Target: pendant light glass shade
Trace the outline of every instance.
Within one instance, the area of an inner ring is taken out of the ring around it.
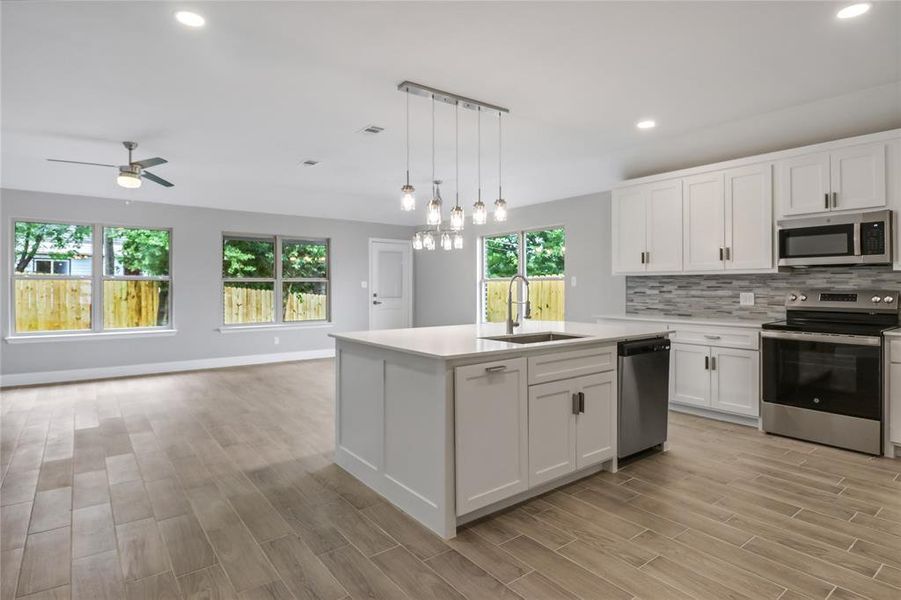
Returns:
[[[454,233],[453,239],[453,243],[454,249],[463,249],[464,241],[462,232],[459,231]]]
[[[419,250],[423,249],[423,237],[421,232],[416,232],[413,238],[412,242],[412,246],[414,250]]]
[[[461,230],[464,228],[465,220],[464,209],[458,205],[451,210],[450,217],[450,225],[451,229],[456,230]]]
[[[507,220],[507,206],[506,202],[503,198],[499,198],[495,201],[494,220],[497,222],[503,222]]]
[[[441,233],[441,246],[443,250],[448,251],[453,250],[453,243],[450,232],[445,231]]]
[[[426,250],[433,251],[436,247],[436,243],[434,235],[432,231],[428,231],[423,234],[423,246]]]
[[[402,210],[409,212],[415,210],[415,194],[414,196],[415,188],[411,185],[407,184],[401,188],[402,194]]]
[[[433,188],[433,197],[428,204],[427,209],[427,224],[435,226],[440,225],[442,220],[442,200],[440,190],[440,185],[441,181],[435,180]]]
[[[487,209],[484,203],[479,199],[473,206],[472,220],[474,225],[484,225],[487,221]]]

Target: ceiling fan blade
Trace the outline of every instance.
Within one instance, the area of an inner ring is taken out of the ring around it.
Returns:
[[[174,184],[155,175],[146,171],[142,171],[142,177],[143,177],[158,184],[162,185],[166,187],[173,187]]]
[[[159,157],[154,157],[137,161],[135,161],[131,164],[137,165],[145,169],[148,168],[167,163],[167,160]]]
[[[109,164],[88,162],[57,159],[48,158],[47,161],[73,164],[77,164],[95,166],[112,167],[117,168],[117,166]]]

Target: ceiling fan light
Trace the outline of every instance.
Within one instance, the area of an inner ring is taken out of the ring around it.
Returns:
[[[139,174],[127,171],[120,171],[116,181],[118,185],[124,188],[133,189],[140,188],[142,183],[141,178]]]

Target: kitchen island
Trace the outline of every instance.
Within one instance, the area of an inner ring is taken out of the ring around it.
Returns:
[[[336,463],[443,538],[455,537],[456,526],[600,470],[616,471],[617,342],[668,335],[665,326],[651,323],[586,323],[527,321],[508,337],[501,323],[354,332],[332,335],[336,340]]]

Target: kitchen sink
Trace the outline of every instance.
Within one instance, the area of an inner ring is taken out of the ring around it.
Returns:
[[[481,338],[491,340],[500,341],[518,344],[527,344],[556,341],[583,338],[588,336],[553,332],[540,332],[536,333],[528,333],[492,336]]]

